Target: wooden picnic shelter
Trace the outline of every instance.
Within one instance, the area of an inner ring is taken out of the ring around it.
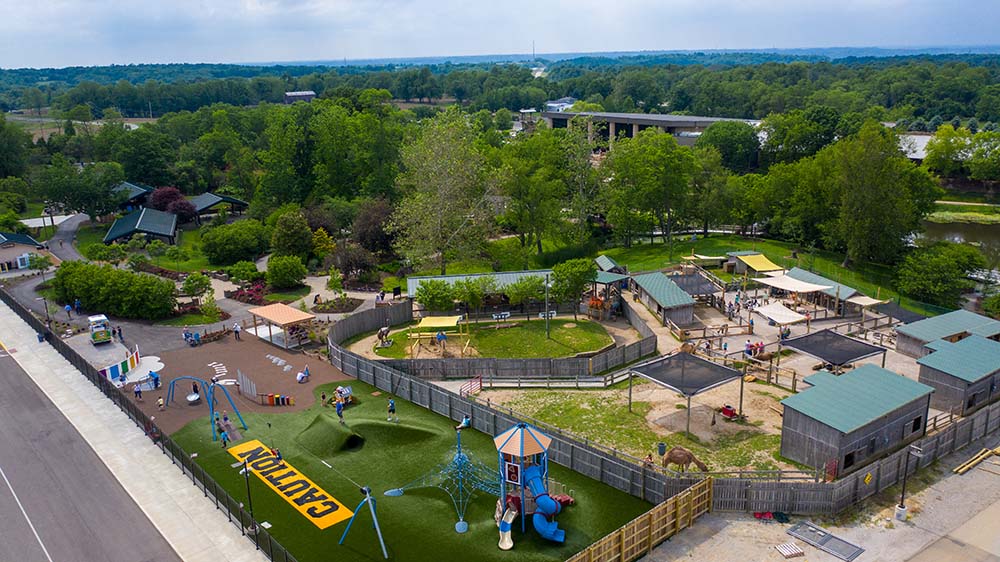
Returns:
[[[290,344],[290,333],[292,329],[315,319],[313,315],[282,303],[274,304],[252,308],[248,310],[253,319],[253,333],[259,337],[263,338],[258,327],[258,320],[267,325],[267,340],[271,343],[289,350]],[[279,328],[277,335],[282,343],[275,343],[274,325]]]

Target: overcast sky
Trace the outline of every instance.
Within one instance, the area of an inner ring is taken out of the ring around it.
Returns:
[[[417,0],[0,0],[0,67],[53,67],[135,63],[280,61],[516,53],[529,53],[534,39],[538,53],[685,49],[874,46],[986,45],[998,43],[997,26],[1000,21],[1000,0]]]

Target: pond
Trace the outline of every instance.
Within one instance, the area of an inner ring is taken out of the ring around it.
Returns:
[[[966,242],[975,243],[994,248],[1000,248],[1000,225],[991,225],[968,223],[934,223],[925,221],[923,225],[925,229],[924,237],[936,240],[947,240],[955,242]]]

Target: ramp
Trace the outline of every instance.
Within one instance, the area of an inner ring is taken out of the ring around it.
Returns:
[[[792,536],[798,538],[809,544],[846,562],[851,562],[863,553],[864,549],[837,537],[820,527],[806,521],[794,525],[786,532]]]

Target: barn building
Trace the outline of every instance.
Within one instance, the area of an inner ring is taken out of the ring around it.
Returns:
[[[971,335],[977,335],[990,339],[996,340],[1000,339],[1000,322],[966,310],[957,310],[952,312],[906,324],[897,328],[897,351],[911,357],[916,358],[922,357],[932,350],[926,347],[928,343],[941,339],[956,342]]]
[[[977,335],[972,335],[954,343],[944,340],[937,340],[926,345],[932,352],[916,360],[920,366],[919,381],[936,389],[930,402],[932,407],[945,411],[959,409],[962,416],[968,415],[991,402],[1000,392],[1000,343]]]
[[[782,420],[781,455],[814,468],[826,467],[827,471],[839,476],[852,472],[924,435],[933,388],[871,364],[866,364],[840,377],[823,370],[803,379],[813,386],[783,400],[784,412]]]
[[[695,300],[676,284],[667,276],[660,272],[654,272],[633,277],[633,287],[634,297],[641,302],[660,319],[662,324],[666,325],[668,319],[678,326],[687,326],[694,323],[694,310]]]

